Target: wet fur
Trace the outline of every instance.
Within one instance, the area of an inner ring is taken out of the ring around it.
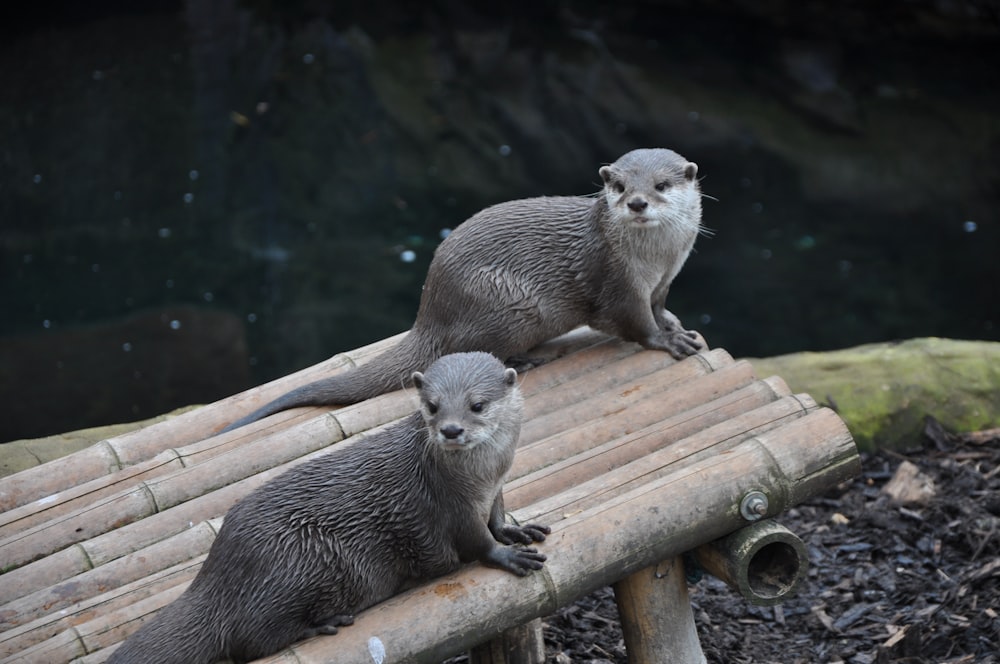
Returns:
[[[225,428],[233,429],[279,411],[298,406],[354,403],[402,386],[410,373],[444,354],[465,351],[485,351],[504,359],[519,355],[542,342],[585,324],[623,339],[668,352],[680,358],[698,351],[699,343],[663,305],[671,283],[687,259],[700,229],[701,207],[696,165],[667,149],[633,150],[599,171],[605,186],[595,197],[544,197],[511,201],[484,209],[456,228],[438,247],[426,278],[417,317],[408,335],[397,345],[362,367],[299,387]]]
[[[522,417],[522,402],[513,371],[485,352],[445,356],[413,380],[420,386],[421,410],[388,428],[291,469],[247,496],[230,510],[204,564],[189,588],[114,652],[110,663],[209,663],[228,657],[240,662],[272,654],[294,642],[319,633],[335,633],[337,626],[351,623],[353,614],[418,582],[456,570],[462,563],[477,560],[522,575],[541,567],[545,556],[521,545],[544,539],[547,527],[505,525],[500,487],[513,459]],[[440,434],[447,422],[463,430],[457,436]]]

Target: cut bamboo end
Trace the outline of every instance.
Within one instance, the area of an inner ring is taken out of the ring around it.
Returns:
[[[795,594],[806,576],[808,568],[808,557],[805,544],[792,532],[780,524],[770,519],[753,523],[711,543],[700,546],[692,551],[697,563],[709,573],[723,581],[753,605],[768,606],[783,602]]]

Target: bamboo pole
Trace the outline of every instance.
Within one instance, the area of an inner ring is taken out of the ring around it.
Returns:
[[[0,557],[10,565],[20,565],[35,558],[93,538],[218,489],[314,451],[322,449],[341,436],[339,426],[328,418],[308,420],[297,428],[294,435],[260,438],[241,448],[211,459],[207,462],[129,487],[95,503],[91,503],[22,531],[16,532],[0,540]]]
[[[704,374],[723,364],[732,363],[731,357],[724,351],[713,351],[709,357],[697,354],[678,361],[666,353],[658,351],[640,350],[611,362],[598,366],[576,355],[562,359],[566,366],[571,362],[582,370],[577,372],[560,372],[561,381],[557,384],[548,386],[543,390],[539,390],[529,381],[524,395],[533,398],[526,399],[524,421],[533,421],[541,416],[579,401],[581,394],[599,395],[620,385],[678,365],[686,365],[677,372],[680,376]],[[543,367],[523,375],[522,386],[533,373],[539,373]],[[729,358],[728,363],[722,358]]]
[[[690,602],[682,557],[676,556],[640,570],[615,583],[614,590],[630,664],[704,664],[706,659],[701,648]]]
[[[561,387],[567,388],[560,397],[559,408],[541,408],[538,404],[546,394],[533,395],[526,400],[526,407],[533,414],[525,417],[519,444],[522,447],[540,439],[592,420],[596,420],[635,409],[637,401],[656,397],[661,408],[678,408],[674,399],[664,400],[664,394],[710,373],[731,369],[734,364],[727,352],[715,350],[680,361],[656,366],[643,362],[642,368],[630,373],[621,373],[615,382],[607,381],[598,386],[594,377],[585,376],[591,383],[574,381]],[[748,379],[752,376],[752,368],[746,365]],[[632,357],[649,357],[645,352]],[[684,393],[676,393],[673,398]]]
[[[687,424],[686,429],[692,431],[715,423],[720,418],[730,417],[778,398],[773,385],[764,381],[752,381],[752,371],[747,364],[734,364],[712,373],[684,382],[676,398],[664,399],[662,394],[650,393],[613,413],[593,422],[586,420],[541,439],[529,442],[519,449],[509,476],[514,478],[566,460],[599,445],[676,418]]]
[[[541,626],[541,618],[536,618],[523,625],[516,626],[504,631],[501,636],[486,643],[475,647],[469,653],[469,664],[542,664],[545,660],[544,643]]]
[[[407,661],[434,662],[474,646],[481,638],[494,638],[508,628],[548,613],[595,589],[737,529],[745,522],[740,513],[740,498],[752,489],[770,496],[768,514],[776,513],[859,472],[856,448],[842,421],[829,409],[818,409],[785,425],[747,439],[723,453],[705,454],[684,464],[674,463],[656,478],[636,487],[627,473],[609,474],[605,483],[628,486],[625,492],[606,491],[606,499],[574,512],[553,512],[536,516],[537,509],[514,511],[518,521],[535,520],[551,524],[554,532],[540,547],[549,557],[545,569],[524,579],[475,565],[390,600],[360,614],[357,623],[336,636],[305,641],[268,662],[360,662],[374,637],[386,653],[385,663]],[[76,626],[74,643],[81,642],[89,653],[107,646],[109,635],[122,636],[139,618],[125,610]],[[67,645],[58,638],[46,653],[58,662]],[[553,496],[554,503],[572,505],[575,497]],[[142,600],[134,611],[148,611],[148,600]]]
[[[61,634],[79,624],[93,620],[120,610],[134,612],[133,605],[145,607],[147,617],[167,604],[175,594],[175,587],[181,584],[185,587],[196,575],[206,556],[203,554],[139,580],[87,598],[66,610],[53,612],[0,634],[0,657],[10,657],[16,660],[38,644],[53,638],[59,639]],[[114,644],[117,640],[108,641],[107,645]]]
[[[805,416],[815,403],[790,396],[766,403],[752,410],[731,416],[727,412],[707,423],[686,413],[655,424],[636,432],[608,442],[510,481],[504,488],[505,502],[509,509],[517,509],[531,505],[533,514],[566,510],[579,510],[581,501],[591,504],[607,498],[607,492],[621,489],[618,483],[606,481],[609,476],[620,477],[632,484],[648,481],[651,474],[661,473],[669,466],[688,462],[693,458],[724,452],[744,439]],[[706,404],[705,410],[711,413],[713,404]],[[558,502],[571,497],[572,503]]]
[[[76,604],[85,602],[92,597],[150,576],[208,551],[222,522],[220,517],[196,525],[173,536],[71,577],[59,580],[46,587],[24,595],[0,606],[0,637],[4,636],[3,631],[11,630],[50,614],[56,615],[61,619],[73,617],[74,612],[68,608]]]
[[[280,431],[328,413],[331,409],[322,407],[297,408],[279,413],[216,438],[211,433],[296,386],[363,364],[401,340],[401,334],[345,353],[337,354],[328,360],[255,388],[126,434],[105,440],[78,452],[7,477],[0,478],[0,525],[7,523],[7,512],[37,501],[48,507],[57,494],[121,471],[165,453],[158,463],[187,461],[187,465],[197,462],[195,451],[200,449],[210,456],[258,438],[266,432]],[[529,354],[543,365],[524,378],[522,388],[526,394],[544,390],[635,352],[635,346],[583,327],[539,345]],[[346,437],[370,427],[371,410],[412,399],[404,392],[398,391],[336,411]],[[91,496],[97,488],[91,484],[79,493]]]
[[[762,520],[748,525],[718,540],[700,546],[692,552],[698,564],[711,574],[722,580],[754,605],[769,606],[783,602],[794,594],[805,578],[808,566],[808,557],[805,544],[796,535],[780,524],[771,520]]]
[[[806,485],[812,491],[833,486],[860,471],[855,447],[843,424],[829,411],[821,415],[811,423],[812,432],[807,450],[792,450],[801,431],[785,432],[783,428],[766,437],[747,440],[725,455],[709,457],[629,492],[613,501],[553,523],[553,533],[540,547],[549,557],[545,569],[523,579],[475,565],[387,601],[360,614],[353,626],[344,629],[337,635],[307,640],[259,663],[333,664],[368,661],[370,643],[384,651],[383,664],[402,662],[436,662],[472,646],[477,637],[546,614],[595,589],[696,546],[700,541],[717,538],[740,526],[739,495],[758,488],[775,497],[773,511],[781,511],[803,495],[786,484],[811,475]]]
[[[198,408],[138,430],[107,439],[83,450],[0,479],[0,512],[49,496],[58,492],[153,457],[171,447],[194,443],[223,427],[237,417],[250,412],[256,407],[296,386],[368,361],[403,338],[401,334],[345,353],[340,353],[325,361],[261,386],[215,402],[208,407]]]

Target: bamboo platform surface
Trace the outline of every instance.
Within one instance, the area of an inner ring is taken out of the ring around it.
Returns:
[[[473,564],[358,614],[356,624],[335,634],[298,643],[266,662],[439,661],[648,566],[731,533],[747,523],[740,513],[740,499],[749,491],[763,491],[769,499],[769,517],[856,474],[861,468],[854,442],[839,416],[803,394],[792,394],[780,377],[758,377],[748,362],[735,360],[723,349],[706,350],[682,361],[582,328],[540,346],[527,355],[540,364],[520,375],[526,413],[518,453],[503,493],[515,519],[549,524],[554,532],[539,548],[549,557],[544,570],[522,578]],[[333,358],[294,374],[0,480],[0,662],[103,662],[113,647],[185,588],[200,567],[227,510],[247,493],[283,471],[407,415],[416,407],[416,395],[404,389],[344,408],[295,408],[225,434],[217,434],[225,425],[290,388],[365,362],[398,340],[397,336]]]

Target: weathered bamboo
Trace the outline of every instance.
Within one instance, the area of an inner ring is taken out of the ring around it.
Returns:
[[[679,370],[680,375],[700,375],[712,370],[718,365],[729,364],[732,360],[725,351],[715,352],[708,356],[700,354],[688,357],[680,362],[664,352],[643,350],[598,367],[590,363],[583,364],[578,357],[565,358],[563,362],[586,366],[589,370],[573,376],[560,372],[565,378],[556,385],[550,385],[544,390],[537,390],[530,382],[524,391],[526,398],[524,419],[531,422],[544,415],[578,402],[581,394],[601,394],[620,385],[678,365],[691,365]],[[522,383],[535,373],[541,373],[541,367],[536,371],[526,373]]]
[[[68,608],[75,604],[84,602],[92,597],[150,576],[208,551],[222,522],[221,517],[200,523],[177,534],[89,570],[12,600],[0,606],[0,632],[13,629],[51,613],[56,614],[61,618],[74,615]]]
[[[653,394],[645,395],[624,409],[595,421],[587,420],[542,439],[531,442],[520,448],[509,476],[515,478],[567,459],[596,446],[676,417],[687,424],[686,429],[703,428],[722,418],[735,415],[779,398],[771,384],[764,381],[754,381],[750,366],[742,363],[733,365],[683,383],[682,395],[665,401],[661,395]]]
[[[722,580],[753,604],[767,606],[783,602],[795,593],[807,574],[808,557],[805,545],[796,535],[783,526],[771,520],[762,520],[746,526],[718,540],[700,546],[692,552],[698,564],[711,574]]]
[[[368,661],[370,644],[384,651],[383,664],[399,662],[436,662],[467,649],[483,636],[490,636],[529,618],[543,616],[593,590],[740,527],[739,496],[755,488],[775,497],[771,506],[776,513],[803,497],[800,489],[788,485],[801,479],[811,494],[851,477],[860,470],[855,447],[838,417],[824,410],[810,425],[809,446],[798,445],[802,431],[785,432],[786,427],[742,443],[727,454],[708,457],[599,506],[554,523],[552,535],[540,547],[549,557],[544,570],[521,579],[499,571],[473,566],[396,597],[360,614],[355,624],[336,635],[306,641],[260,663],[333,664]]]
[[[582,329],[545,344],[528,354],[545,362],[521,377],[529,415],[505,497],[517,519],[553,523],[556,533],[541,545],[550,558],[545,571],[526,580],[476,566],[458,573],[458,582],[443,580],[413,591],[430,593],[430,604],[415,607],[402,626],[417,641],[425,619],[435,623],[451,620],[452,603],[462,604],[457,625],[433,625],[434,629],[458,630],[435,645],[420,645],[418,661],[436,661],[490,638],[498,639],[473,653],[481,664],[514,661],[515,645],[529,643],[539,633],[524,623],[597,588],[705,541],[718,528],[727,533],[742,524],[736,492],[748,481],[769,497],[769,516],[856,472],[857,453],[839,418],[804,395],[791,396],[781,379],[755,380],[750,368],[718,349],[680,361]],[[141,473],[150,462],[135,461],[158,444],[140,437],[133,460],[141,465],[97,480],[89,502],[81,485],[71,497],[56,496],[44,522],[82,531],[60,540],[77,542],[0,577],[0,654],[20,650],[9,661],[58,662],[79,655],[81,663],[104,661],[114,645],[180,592],[172,565],[192,576],[215,534],[209,526],[190,529],[191,524],[220,517],[235,501],[276,474],[325,452],[296,439],[304,432],[340,427],[344,435],[385,425],[385,404],[413,400],[403,391],[341,409],[307,408],[278,414],[237,431],[188,444],[153,458],[153,477]],[[405,595],[363,613],[358,624],[375,626],[361,658],[371,662],[381,646],[393,662],[398,638],[387,639],[366,616],[404,599]],[[724,513],[699,513],[684,490],[735,504]],[[692,510],[676,524],[664,519],[658,539],[645,530],[655,510]],[[272,397],[258,394],[258,402],[241,403],[234,414],[233,396],[206,409],[227,409],[219,418],[225,423]],[[313,653],[311,640],[272,661],[327,661],[327,653],[300,660],[293,657]],[[110,497],[96,489],[113,477],[132,490],[111,490],[121,509],[102,507]],[[21,553],[37,558],[38,534],[20,522],[15,534],[36,538]],[[316,640],[338,651],[344,635],[357,634],[354,626],[329,639]],[[766,545],[754,564],[780,557]],[[534,599],[509,595],[544,585]],[[582,551],[592,546],[584,528],[596,529],[597,551]],[[26,510],[5,516],[12,524],[34,512]],[[650,503],[649,492],[662,492],[663,504]],[[614,547],[616,528],[624,530],[624,542]],[[640,564],[652,548],[665,553]],[[168,438],[175,434],[165,427],[151,433]],[[183,420],[178,440],[190,434]],[[120,523],[145,514],[149,515],[125,526]],[[699,520],[684,531],[685,518]],[[0,561],[13,549],[0,547]],[[224,464],[230,458],[249,463]]]
[[[100,657],[97,661],[105,661],[112,653],[111,647],[119,643],[140,626],[143,619],[172,601],[183,592],[189,583],[183,582],[127,607],[109,612],[96,619],[73,626],[50,638],[2,660],[0,664],[53,664],[70,661],[95,651]]]
[[[185,468],[126,489],[95,503],[87,504],[75,510],[11,535],[0,541],[0,557],[10,565],[19,565],[41,555],[45,555],[114,530],[122,526],[163,511],[173,506],[252,476],[259,472],[328,446],[332,439],[340,440],[340,427],[329,417],[308,420],[297,428],[293,435],[285,435],[276,440],[271,435],[256,439],[245,446],[190,468]]]
[[[740,513],[740,497],[754,489],[770,497],[768,513],[775,513],[858,472],[858,460],[854,444],[842,421],[829,409],[819,409],[777,428],[747,439],[723,453],[706,454],[693,463],[674,463],[655,479],[636,487],[629,473],[614,472],[604,478],[604,485],[628,486],[626,492],[604,491],[606,499],[582,510],[535,515],[537,509],[514,511],[518,521],[535,520],[553,524],[553,533],[541,547],[549,557],[544,571],[523,579],[475,565],[401,597],[412,599],[408,609],[392,608],[407,600],[396,598],[363,613],[356,626],[342,630],[333,640],[317,639],[293,647],[302,663],[325,661],[357,661],[371,636],[378,638],[388,654],[386,661],[436,661],[471,647],[482,639],[496,637],[505,629],[546,614],[588,592],[741,527],[746,522]],[[76,627],[74,645],[81,641],[88,652],[108,646],[108,634],[125,635],[140,617],[123,609]],[[575,495],[551,497],[556,504],[573,505]],[[134,609],[144,615],[153,604],[143,599]],[[52,642],[65,649],[63,639]],[[313,650],[320,643],[327,644],[323,650]],[[809,445],[800,444],[808,435]],[[55,658],[58,651],[46,650]],[[297,661],[278,658],[269,661]]]
[[[284,429],[277,428],[271,436],[236,430],[182,447],[165,450],[153,458],[122,469],[0,514],[0,538],[16,533],[22,534],[29,528],[85,508],[93,509],[95,505],[111,501],[116,495],[140,485],[207,463],[221,464],[225,472],[216,474],[215,466],[208,466],[203,474],[207,481],[199,485],[196,478],[198,471],[175,475],[190,483],[192,493],[196,495],[211,489],[212,484],[234,481],[241,470],[252,470],[253,462],[262,465],[278,462],[385,424],[410,413],[415,406],[415,396],[407,392],[397,391],[317,416],[297,417],[282,422],[282,426],[295,422]],[[270,453],[262,455],[259,447],[265,438]],[[233,458],[240,461],[232,466]]]
[[[551,391],[561,391],[559,407],[543,410],[537,404],[544,395],[538,395],[528,399],[526,405],[534,414],[530,417],[525,417],[519,444],[522,447],[547,436],[578,426],[586,422],[634,411],[638,401],[655,399],[661,408],[679,408],[678,396],[689,404],[691,399],[685,399],[687,385],[712,372],[728,371],[745,372],[740,374],[748,382],[754,375],[748,363],[735,363],[726,351],[711,351],[682,361],[656,366],[646,363],[640,366],[653,370],[619,374],[615,382],[605,381],[599,387],[592,384],[597,380],[589,377],[592,385],[571,383]],[[666,392],[675,390],[670,400],[663,399]],[[632,357],[649,357],[644,353]],[[741,369],[733,369],[735,364],[740,364]],[[579,395],[590,395],[582,400]],[[734,376],[733,381],[741,380]]]
[[[0,633],[0,657],[12,657],[52,638],[59,639],[59,635],[76,625],[90,621],[114,611],[124,609],[130,612],[133,605],[147,607],[150,611],[157,610],[169,602],[174,588],[180,584],[187,585],[195,576],[205,557],[201,555],[165,569],[157,573],[106,592],[96,594],[63,611],[55,611],[10,630]]]
[[[630,664],[704,664],[706,660],[699,641],[689,598],[683,560],[679,555],[638,571],[615,583],[613,587]]]
[[[539,513],[563,510],[580,509],[579,501],[595,502],[606,499],[608,490],[617,490],[618,484],[605,482],[610,473],[630,478],[629,483],[648,482],[651,473],[662,473],[664,468],[676,463],[687,463],[692,457],[723,452],[748,437],[788,423],[805,415],[815,404],[793,395],[766,403],[752,410],[729,417],[722,415],[707,421],[685,413],[655,424],[512,480],[505,485],[504,496],[508,509],[518,509],[530,505]],[[702,410],[711,415],[714,406],[710,402]],[[573,497],[573,504],[556,502],[569,497]]]
[[[336,356],[319,364],[211,405],[96,444],[90,448],[46,464],[0,480],[0,528],[40,509],[70,510],[53,504],[55,495],[80,487],[74,494],[96,499],[119,490],[115,480],[129,481],[131,465],[150,461],[154,477],[185,466],[190,466],[261,437],[266,432],[276,432],[298,425],[329,412],[328,408],[303,408],[286,411],[217,437],[210,437],[212,432],[270,399],[298,385],[366,362],[403,336],[397,336]],[[544,343],[531,351],[531,356],[545,363],[522,382],[525,394],[547,389],[635,352],[634,348],[587,328],[580,329]],[[335,410],[345,438],[404,414],[413,397],[401,390],[361,403]],[[15,529],[22,530],[33,523],[18,523]],[[13,514],[6,513],[22,506],[28,507]]]
[[[755,381],[748,386],[719,398],[687,413],[677,420],[665,420],[669,426],[669,435],[680,438],[693,431],[705,428],[775,399],[777,394],[788,390],[781,384],[777,385],[777,392],[773,381]],[[750,378],[749,367],[744,363],[736,363],[701,379],[706,386],[689,385],[685,392],[690,400],[705,398],[718,391],[718,385],[740,385]],[[610,418],[600,424],[567,432],[563,437],[575,444],[591,445],[605,436],[612,437],[619,426],[617,418]],[[539,477],[532,485],[534,499],[553,494],[569,482],[581,480],[581,475],[576,473],[564,481],[547,477],[543,481]],[[522,474],[534,468],[528,464],[536,461],[536,468],[547,464],[547,460],[538,463],[536,449],[530,446],[519,453],[514,475]],[[624,464],[649,450],[642,445],[623,445],[617,452],[618,464]],[[561,444],[558,439],[546,442],[544,453],[564,455],[572,453],[573,445]],[[750,422],[777,422],[786,411],[780,408],[774,412],[766,411]],[[629,411],[656,413],[656,399],[649,399],[651,408],[645,408],[642,401]],[[794,413],[800,412],[801,404],[794,399],[784,404]],[[123,549],[119,546],[99,558],[103,560],[111,559]],[[81,560],[69,569],[74,573],[82,572]],[[198,512],[191,515],[201,518],[210,518],[218,515]],[[515,493],[508,503],[515,506],[521,498]],[[155,502],[162,510],[168,501],[162,498]],[[67,554],[61,553],[39,563],[44,564]],[[41,579],[49,578],[51,572],[41,569]],[[121,510],[107,512],[117,518],[121,518]],[[121,534],[140,527],[134,525],[122,529]],[[86,541],[83,546],[89,550],[95,545]],[[731,428],[738,429],[740,420],[731,423]],[[203,496],[192,508],[207,501]],[[58,579],[67,578],[64,572],[56,574]],[[641,435],[642,440],[648,443],[652,438]],[[98,556],[92,555],[86,560],[93,560]],[[139,546],[135,545],[126,550],[131,550]],[[667,434],[661,433],[661,439]]]
[[[288,467],[326,451],[321,450],[274,469],[268,470],[161,512],[51,554],[42,559],[5,573],[0,584],[0,601],[7,602],[92,569],[125,555],[184,531],[193,524],[221,516],[242,497]]]
[[[404,335],[398,335],[346,353],[338,354],[325,361],[253,389],[221,400],[208,407],[195,409],[147,427],[105,440],[91,447],[44,464],[0,479],[0,511],[5,511],[50,495],[150,458],[171,447],[186,445],[203,439],[212,432],[218,430],[240,415],[250,412],[258,405],[278,396],[292,387],[364,362],[397,342]]]
[[[505,631],[501,636],[486,643],[475,647],[469,653],[469,664],[542,664],[545,660],[544,643],[541,626],[541,618],[536,618],[523,625],[516,626]]]

